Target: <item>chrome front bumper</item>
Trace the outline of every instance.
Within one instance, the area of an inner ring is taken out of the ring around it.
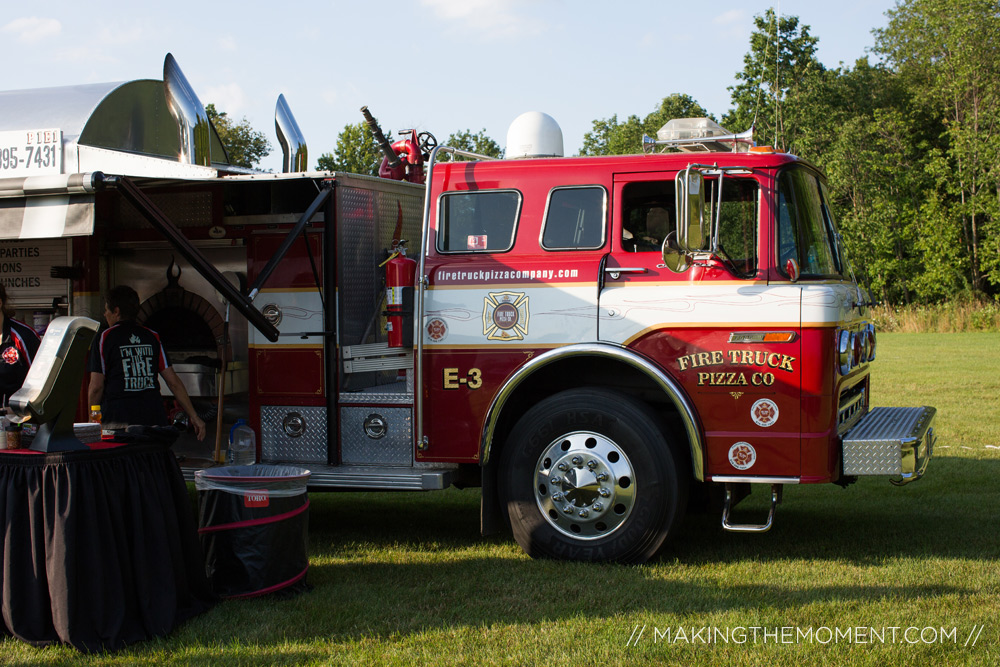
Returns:
[[[900,475],[899,480],[891,480],[893,484],[902,485],[921,478],[932,455],[936,438],[933,427],[936,409],[928,406],[907,408],[895,407],[877,407],[863,417],[842,438],[842,467],[844,476],[877,475]]]

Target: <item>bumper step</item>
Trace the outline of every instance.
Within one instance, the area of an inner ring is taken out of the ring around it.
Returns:
[[[847,476],[876,475],[900,475],[900,480],[892,480],[896,484],[904,484],[918,479],[922,476],[931,457],[936,439],[933,426],[937,409],[928,406],[920,407],[880,407],[872,409],[843,437],[843,474]]]

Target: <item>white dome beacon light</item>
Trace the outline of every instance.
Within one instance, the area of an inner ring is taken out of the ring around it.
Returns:
[[[541,112],[531,111],[522,114],[515,119],[509,127],[507,135],[505,157],[509,159],[516,159],[550,157],[563,157],[563,139],[561,129],[556,121],[549,115]]]

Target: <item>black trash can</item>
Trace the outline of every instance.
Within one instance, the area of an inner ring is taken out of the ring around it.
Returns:
[[[251,597],[278,592],[295,593],[307,590],[306,575],[308,568],[308,495],[306,490],[310,471],[297,467],[270,465],[247,465],[215,468],[196,472],[195,481],[199,496],[199,534],[206,561],[206,573],[216,594],[228,598]]]

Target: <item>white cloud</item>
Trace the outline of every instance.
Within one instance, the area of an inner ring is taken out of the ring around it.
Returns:
[[[717,16],[712,19],[712,23],[720,25],[731,25],[740,23],[745,21],[747,17],[747,12],[739,9],[733,9]]]
[[[340,97],[339,90],[328,88],[320,91],[319,95],[325,106],[331,109],[337,109],[340,102]]]
[[[439,19],[452,23],[475,39],[500,39],[504,38],[534,36],[542,32],[544,26],[538,21],[519,14],[516,8],[523,3],[519,0],[421,0],[422,5],[432,10]]]
[[[135,22],[127,24],[121,24],[102,26],[97,35],[97,43],[104,47],[125,46],[145,42],[148,38],[148,33],[143,25]]]
[[[62,29],[62,23],[56,19],[33,17],[21,17],[3,25],[2,32],[13,34],[19,43],[34,43],[59,34]]]
[[[228,52],[234,52],[238,51],[238,44],[236,38],[231,35],[223,35],[218,42],[218,46],[220,50]]]
[[[734,42],[745,41],[752,27],[752,20],[746,11],[738,9],[734,9],[725,12],[713,18],[712,22],[716,27],[716,36],[730,43]]]
[[[247,96],[239,84],[235,83],[229,83],[206,88],[203,95],[199,90],[199,98],[203,104],[213,103],[218,111],[227,113],[236,123],[247,113]]]
[[[61,49],[54,51],[52,61],[69,64],[88,63],[92,64],[97,63],[103,64],[114,63],[120,63],[120,60],[100,50],[96,50],[88,46],[77,46],[77,47]]]

